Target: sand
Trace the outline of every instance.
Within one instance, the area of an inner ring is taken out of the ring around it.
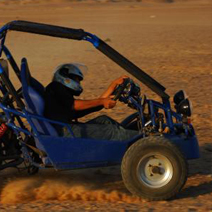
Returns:
[[[212,140],[212,40],[212,1],[208,0],[166,1],[114,1],[72,1],[60,0],[51,1],[31,0],[16,1],[2,0],[0,4],[0,26],[12,20],[25,20],[83,29],[97,35],[144,70],[167,88],[167,92],[172,96],[180,89],[185,90],[193,104],[192,122],[195,128],[199,141],[201,152],[201,158],[190,162],[190,172],[187,184],[180,194],[172,201],[147,202],[132,196],[125,188],[121,179],[119,167],[100,169],[60,172],[52,170],[42,170],[38,175],[28,177],[27,173],[18,173],[14,170],[5,170],[0,172],[0,189],[1,200],[0,211],[82,211],[86,210],[95,211],[206,211],[212,210],[212,150],[211,146]],[[114,79],[127,73],[95,49],[91,44],[81,41],[66,40],[17,32],[9,32],[6,43],[17,60],[19,64],[22,57],[27,57],[32,75],[46,86],[51,80],[54,69],[60,64],[66,62],[79,62],[87,65],[89,70],[83,83],[84,91],[81,98],[86,99],[98,97],[110,83]],[[120,102],[114,109],[106,110],[87,116],[82,120],[87,120],[101,114],[107,114],[120,121],[127,115],[133,112]],[[159,100],[158,96],[152,92],[145,86],[140,84],[143,92],[150,98]],[[11,72],[11,77],[18,88],[19,84]]]

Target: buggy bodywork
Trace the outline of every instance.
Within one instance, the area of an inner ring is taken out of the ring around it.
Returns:
[[[90,42],[100,51],[144,84],[161,97],[162,103],[147,99],[146,102],[150,113],[149,120],[152,129],[155,129],[157,125],[157,111],[162,110],[165,115],[165,121],[163,124],[163,129],[168,128],[170,133],[155,133],[156,137],[162,135],[172,143],[178,147],[187,160],[194,159],[199,157],[199,151],[198,142],[192,125],[188,123],[184,123],[184,116],[172,110],[170,105],[169,96],[165,91],[165,87],[152,78],[98,37],[81,29],[74,29],[44,24],[22,21],[14,21],[7,24],[0,29],[0,59],[3,52],[6,56],[7,60],[10,64],[22,85],[20,89],[15,89],[9,78],[7,62],[3,59],[0,60],[0,70],[1,84],[0,88],[2,93],[0,107],[2,109],[1,118],[7,126],[15,133],[19,143],[21,152],[19,155],[23,159],[18,162],[17,158],[7,167],[16,165],[24,160],[29,162],[31,166],[40,168],[53,167],[56,169],[71,169],[78,168],[99,167],[117,164],[121,164],[123,158],[129,147],[139,140],[148,136],[143,133],[127,141],[117,141],[97,140],[86,138],[76,138],[70,128],[67,124],[47,119],[43,115],[44,101],[42,96],[44,91],[42,84],[32,77],[30,73],[26,58],[22,58],[21,68],[19,68],[12,55],[6,46],[5,41],[8,31],[18,31],[69,39],[76,40],[82,40]],[[139,112],[141,119],[141,124],[144,128],[145,122],[143,115],[142,104],[138,104],[133,98],[129,97],[128,101],[130,101],[138,111],[127,118],[122,123],[128,124]],[[72,133],[73,137],[71,138],[60,137],[52,125],[53,123],[65,126]],[[42,163],[38,163],[32,156],[31,151],[36,153],[42,159]],[[36,145],[32,145],[28,142],[32,137],[35,141]],[[8,156],[0,156],[2,161]],[[28,123],[29,127],[24,126],[26,122]],[[23,123],[23,118],[27,121]],[[180,127],[181,132],[177,131]],[[143,101],[141,97],[139,101]]]

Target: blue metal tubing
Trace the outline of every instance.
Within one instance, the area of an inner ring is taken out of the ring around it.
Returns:
[[[7,125],[13,129],[16,133],[17,134],[20,132],[22,132],[28,135],[33,135],[27,130],[25,130],[19,127],[12,123],[7,123]]]
[[[152,100],[149,100],[150,111],[152,124],[153,124],[153,127],[156,127],[155,116],[155,114],[153,102]]]
[[[5,41],[5,37],[3,38],[2,38],[0,46],[0,57],[1,57],[3,49],[3,46]]]
[[[37,115],[30,114],[30,113],[24,110],[24,112],[20,112],[16,110],[5,107],[4,105],[0,103],[0,107],[5,113],[9,121],[10,119],[11,121],[11,117],[9,113],[12,113],[21,117],[27,119],[28,122],[32,128],[35,133],[35,136],[38,137],[40,136],[40,134],[37,130],[37,129],[34,124],[33,125],[32,119],[36,119],[39,120],[60,125],[67,127],[67,128],[72,135],[74,137],[75,137],[72,131],[70,126],[67,124],[60,122],[48,119],[41,116]],[[11,123],[7,124],[12,127],[15,130],[17,130],[25,133],[29,135],[31,134],[30,132],[18,127],[15,125]]]
[[[5,54],[8,60],[12,57],[12,56],[10,52],[6,46],[4,44],[3,49],[3,51]]]
[[[1,57],[3,49],[4,43],[5,43],[6,35],[6,34],[2,36],[4,37],[1,37],[2,35],[0,30],[0,38],[1,42],[0,47],[0,57]]]
[[[173,111],[171,111],[173,117],[175,117],[178,121],[182,121],[182,116]]]
[[[21,117],[26,118],[26,115],[23,113],[13,109],[8,108],[1,103],[0,104],[0,108],[4,110],[5,112],[9,113],[13,113]]]
[[[129,100],[137,107],[139,114],[141,118],[142,123],[142,127],[144,127],[145,123],[144,117],[143,114],[143,109],[142,105],[137,103],[132,97],[129,97]]]
[[[1,37],[5,31],[6,32],[8,30],[8,26],[6,25],[5,25],[1,28],[0,29],[0,40],[1,38]]]
[[[26,118],[24,114],[21,112],[19,112],[16,110],[5,107],[4,105],[0,103],[0,107],[4,112],[6,116],[8,121],[7,125],[14,129],[14,130],[16,133],[17,135],[19,132],[23,132],[27,134],[27,135],[31,135],[31,133],[29,131],[19,127],[14,124],[11,117],[10,113],[12,113],[20,117]]]
[[[166,100],[166,101],[163,102],[165,106],[167,109],[165,112],[166,120],[168,124],[169,128],[171,131],[171,132],[175,132],[174,127],[172,116],[171,107],[170,102]]]
[[[86,36],[82,39],[85,40],[93,44],[96,49],[99,45],[99,38],[96,36],[90,33],[86,32],[87,36]]]
[[[0,89],[3,95],[4,94],[5,95],[7,93],[5,89],[1,86],[0,85]]]
[[[35,119],[48,122],[51,123],[61,125],[65,127],[67,127],[67,128],[73,137],[75,137],[73,131],[72,131],[70,126],[69,125],[69,124],[64,123],[48,119],[38,115],[34,115],[27,112],[26,115],[29,119],[30,117],[30,120],[34,118]],[[37,132],[39,138],[40,135],[39,132],[38,134]]]
[[[162,109],[167,112],[169,111],[171,115],[175,117],[178,121],[182,121],[182,119],[181,115],[180,115],[175,112],[171,110],[170,104],[169,102],[168,106],[165,106],[162,104],[153,100],[151,100],[155,106]]]
[[[0,74],[3,73],[4,70],[3,69],[1,65],[0,66]]]
[[[155,107],[164,110],[164,111],[166,115],[167,127],[168,125],[173,132],[174,132],[174,127],[175,125],[179,125],[182,126],[182,124],[175,123],[174,125],[172,118],[172,117],[176,118],[178,121],[182,121],[182,119],[181,115],[178,114],[171,110],[169,102],[165,104],[166,105],[160,103],[153,100],[147,100],[147,103],[149,103],[150,107],[151,118],[153,126],[155,126],[155,116],[154,109]],[[133,98],[128,99],[138,108],[140,114],[142,114],[142,106],[136,102]],[[143,123],[143,120],[142,121]]]
[[[12,55],[7,47],[4,45],[2,48],[4,53],[6,56],[9,62],[13,69],[13,70],[21,83],[20,74],[20,70]]]
[[[152,107],[154,107],[161,108],[163,111],[164,109],[164,111],[166,115],[166,121],[168,125],[172,132],[173,130],[174,132],[174,126],[172,116],[173,116],[180,121],[181,119],[181,117],[172,111],[171,110],[171,109],[169,101],[166,102],[165,105],[162,104],[153,100],[150,100],[152,105]],[[148,99],[147,101],[149,101]],[[150,107],[151,109],[151,106]]]

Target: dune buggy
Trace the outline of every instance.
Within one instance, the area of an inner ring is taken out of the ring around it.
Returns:
[[[0,88],[1,92],[0,101],[1,114],[0,112],[0,170],[10,167],[18,167],[23,161],[30,174],[35,174],[40,168],[71,169],[108,166],[121,164],[121,172],[124,183],[129,191],[133,194],[149,200],[159,200],[171,198],[181,190],[187,179],[187,160],[194,159],[199,157],[199,148],[197,139],[189,117],[191,116],[191,105],[183,90],[181,90],[174,95],[174,110],[171,109],[170,96],[165,92],[165,88],[159,83],[123,56],[98,37],[81,29],[75,29],[38,23],[23,21],[14,21],[7,24],[0,29]],[[118,141],[98,140],[86,138],[76,138],[73,133],[69,125],[56,121],[47,119],[43,116],[44,106],[43,94],[45,89],[41,83],[31,76],[26,58],[22,58],[20,69],[5,44],[6,36],[9,30],[33,33],[43,35],[76,40],[82,40],[90,42],[100,51],[148,87],[154,92],[161,97],[161,102],[152,100],[141,94],[140,86],[135,83],[132,79],[126,79],[123,84],[117,87],[114,93],[115,98],[123,102],[127,105],[136,111],[124,120],[121,124],[126,128],[139,130],[139,135],[125,141]],[[65,126],[72,133],[73,137],[69,138],[59,136],[53,124]],[[21,88],[17,89],[13,86],[9,76],[8,62],[21,83]],[[2,54],[5,55],[3,60]]]

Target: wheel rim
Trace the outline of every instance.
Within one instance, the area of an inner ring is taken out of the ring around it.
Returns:
[[[155,188],[159,188],[164,186],[169,183],[173,176],[173,167],[169,159],[163,155],[159,153],[150,153],[141,158],[138,164],[137,169],[137,175],[139,180],[147,186],[150,187]]]

